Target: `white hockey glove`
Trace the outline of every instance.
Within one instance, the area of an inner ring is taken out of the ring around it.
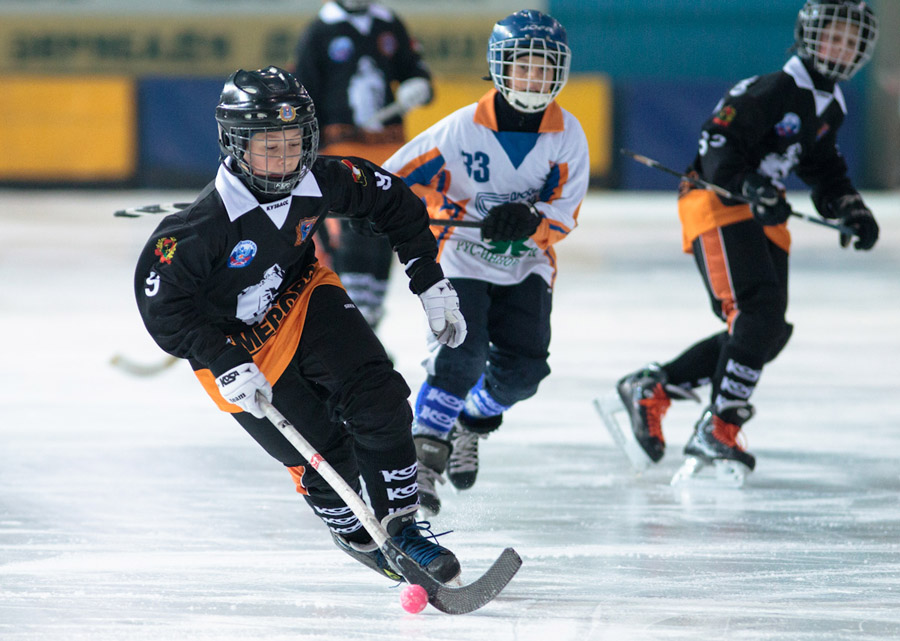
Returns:
[[[216,378],[216,383],[223,398],[230,403],[238,405],[241,409],[257,418],[264,418],[265,414],[256,399],[256,392],[260,391],[270,402],[272,398],[272,389],[271,385],[260,371],[254,362],[240,364]]]
[[[397,88],[395,95],[396,99],[403,107],[405,112],[409,110],[427,103],[431,97],[431,88],[428,80],[421,77],[415,77],[402,82]]]
[[[453,348],[457,347],[462,344],[465,339],[467,332],[465,320],[460,310],[459,300],[456,292],[449,280],[444,278],[433,285],[419,296],[422,302],[431,330],[439,342]]]

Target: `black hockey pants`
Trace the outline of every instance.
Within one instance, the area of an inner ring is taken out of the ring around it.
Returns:
[[[333,286],[320,286],[312,294],[297,352],[285,372],[273,387],[273,404],[358,493],[360,489],[359,475],[364,479],[375,515],[380,519],[390,512],[414,504],[417,500],[415,480],[415,451],[410,430],[412,414],[408,401],[410,390],[400,374],[394,370],[381,344],[343,289]],[[340,513],[344,504],[325,481],[267,419],[257,419],[247,412],[233,415],[249,434],[272,456],[291,468],[302,467],[298,490],[306,493],[307,500],[335,531],[340,531],[325,515]]]

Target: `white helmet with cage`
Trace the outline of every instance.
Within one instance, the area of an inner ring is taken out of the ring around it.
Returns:
[[[800,57],[810,60],[816,70],[824,76],[835,81],[850,80],[871,58],[878,36],[878,22],[873,12],[866,2],[855,0],[807,0],[799,12],[795,26],[795,47]]]
[[[570,66],[571,53],[567,43],[567,34],[562,25],[552,17],[535,10],[521,10],[506,17],[495,24],[489,40],[487,56],[491,78],[495,87],[516,110],[527,113],[535,113],[544,110],[557,96],[567,82]],[[512,72],[517,67],[521,68],[523,77],[532,79],[525,88],[518,86]]]

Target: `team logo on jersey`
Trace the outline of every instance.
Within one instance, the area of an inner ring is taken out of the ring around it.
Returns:
[[[294,246],[300,246],[307,238],[311,230],[318,218],[316,217],[302,219],[296,227],[296,238]]]
[[[279,109],[277,119],[283,122],[291,122],[296,119],[297,115],[296,111],[293,106],[289,105],[282,105]]]
[[[816,136],[816,141],[818,141],[827,134],[830,130],[830,126],[828,123],[824,123],[818,130]]]
[[[795,135],[800,131],[801,125],[801,119],[796,113],[788,112],[784,116],[780,122],[775,125],[775,132],[781,137],[789,137]]]
[[[355,166],[352,162],[346,159],[340,161],[351,171],[354,182],[363,186],[367,185],[366,177],[359,168]]]
[[[398,48],[398,42],[393,33],[386,32],[379,35],[377,39],[377,46],[381,54],[388,58],[392,58],[395,54]]]
[[[157,240],[154,253],[159,259],[159,263],[171,264],[177,245],[177,240],[173,237],[165,237]]]
[[[228,268],[241,268],[247,266],[253,260],[257,253],[257,246],[252,240],[241,240],[233,249],[229,257]]]
[[[328,55],[331,60],[338,63],[345,62],[350,59],[354,51],[354,46],[352,40],[346,36],[342,36],[332,40],[329,44],[328,49]]]
[[[714,124],[724,127],[728,127],[732,122],[736,115],[736,109],[732,106],[728,105],[721,108],[715,115],[712,120]]]

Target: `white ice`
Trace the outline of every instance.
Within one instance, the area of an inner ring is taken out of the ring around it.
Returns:
[[[676,403],[666,420],[668,454],[659,466],[636,478],[593,412],[592,398],[610,392],[617,377],[652,360],[665,360],[719,328],[690,257],[684,255],[673,196],[592,193],[581,211],[579,228],[560,246],[550,374],[535,397],[510,411],[501,430],[482,444],[482,470],[475,488],[456,495],[444,486],[444,510],[432,523],[463,562],[465,578],[474,579],[506,545],[515,547],[525,561],[520,573],[496,600],[474,614],[452,617],[430,608],[415,616],[401,610],[398,589],[342,554],[294,490],[290,477],[227,416],[215,409],[183,362],[153,378],[134,378],[108,365],[115,352],[150,364],[165,357],[146,335],[133,302],[131,279],[135,256],[157,221],[114,219],[111,212],[126,206],[184,200],[186,193],[0,191],[0,319],[3,335],[0,374],[0,636],[3,641],[238,641],[363,640],[530,641],[684,639],[773,640],[900,639],[900,194],[866,194],[881,224],[881,241],[872,253],[841,250],[833,230],[793,220],[794,242],[789,318],[797,328],[785,352],[767,369],[754,399],[759,414],[746,427],[746,446],[759,458],[743,490],[668,487],[700,407]],[[424,319],[399,269],[392,280],[382,337],[414,391],[423,379]],[[795,208],[812,211],[807,197],[792,193]]]

